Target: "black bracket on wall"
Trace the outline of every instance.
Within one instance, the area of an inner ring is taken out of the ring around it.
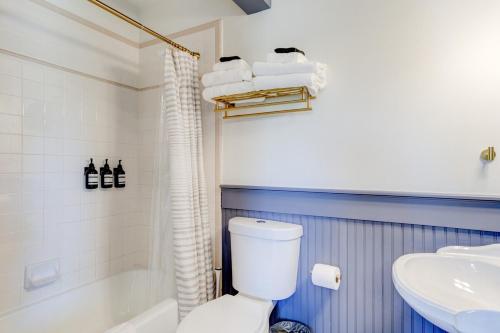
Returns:
[[[245,13],[249,15],[252,14],[265,10],[270,9],[272,4],[271,3],[272,0],[233,0]]]

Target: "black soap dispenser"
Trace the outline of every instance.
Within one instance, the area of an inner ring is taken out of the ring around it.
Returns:
[[[108,159],[105,160],[105,164],[104,166],[100,168],[101,184],[101,188],[112,188],[113,186],[113,173],[108,163]]]
[[[119,163],[117,167],[113,169],[114,177],[114,186],[117,188],[124,188],[126,185],[126,174],[121,163],[122,161],[123,160],[119,160]]]
[[[85,181],[85,185],[86,189],[97,189],[99,180],[98,173],[93,163],[93,159],[91,157],[90,162],[90,163],[87,168],[86,166],[84,169]]]

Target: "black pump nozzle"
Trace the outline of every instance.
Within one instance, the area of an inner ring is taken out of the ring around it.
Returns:
[[[94,171],[97,172],[95,168],[95,165],[93,163],[93,158],[90,158],[90,162],[88,166],[88,167],[85,168],[86,173],[87,172],[91,172],[93,173]]]
[[[117,168],[116,168],[118,172],[122,172],[124,173],[123,167],[121,163],[122,161],[123,160],[119,160],[119,162]]]

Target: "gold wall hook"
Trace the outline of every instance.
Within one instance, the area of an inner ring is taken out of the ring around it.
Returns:
[[[493,147],[488,147],[488,148],[482,151],[481,154],[481,159],[485,160],[486,161],[492,161],[495,159],[496,155],[495,148]]]

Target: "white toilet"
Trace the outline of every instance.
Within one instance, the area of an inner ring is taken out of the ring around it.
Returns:
[[[232,273],[233,287],[239,292],[237,296],[226,295],[200,306],[191,312],[179,325],[176,333],[197,333],[201,332],[210,333],[269,333],[269,318],[274,306],[274,301],[285,299],[289,297],[295,292],[296,288],[300,241],[303,231],[302,226],[293,224],[251,218],[235,217],[229,221],[229,229],[231,237]]]

